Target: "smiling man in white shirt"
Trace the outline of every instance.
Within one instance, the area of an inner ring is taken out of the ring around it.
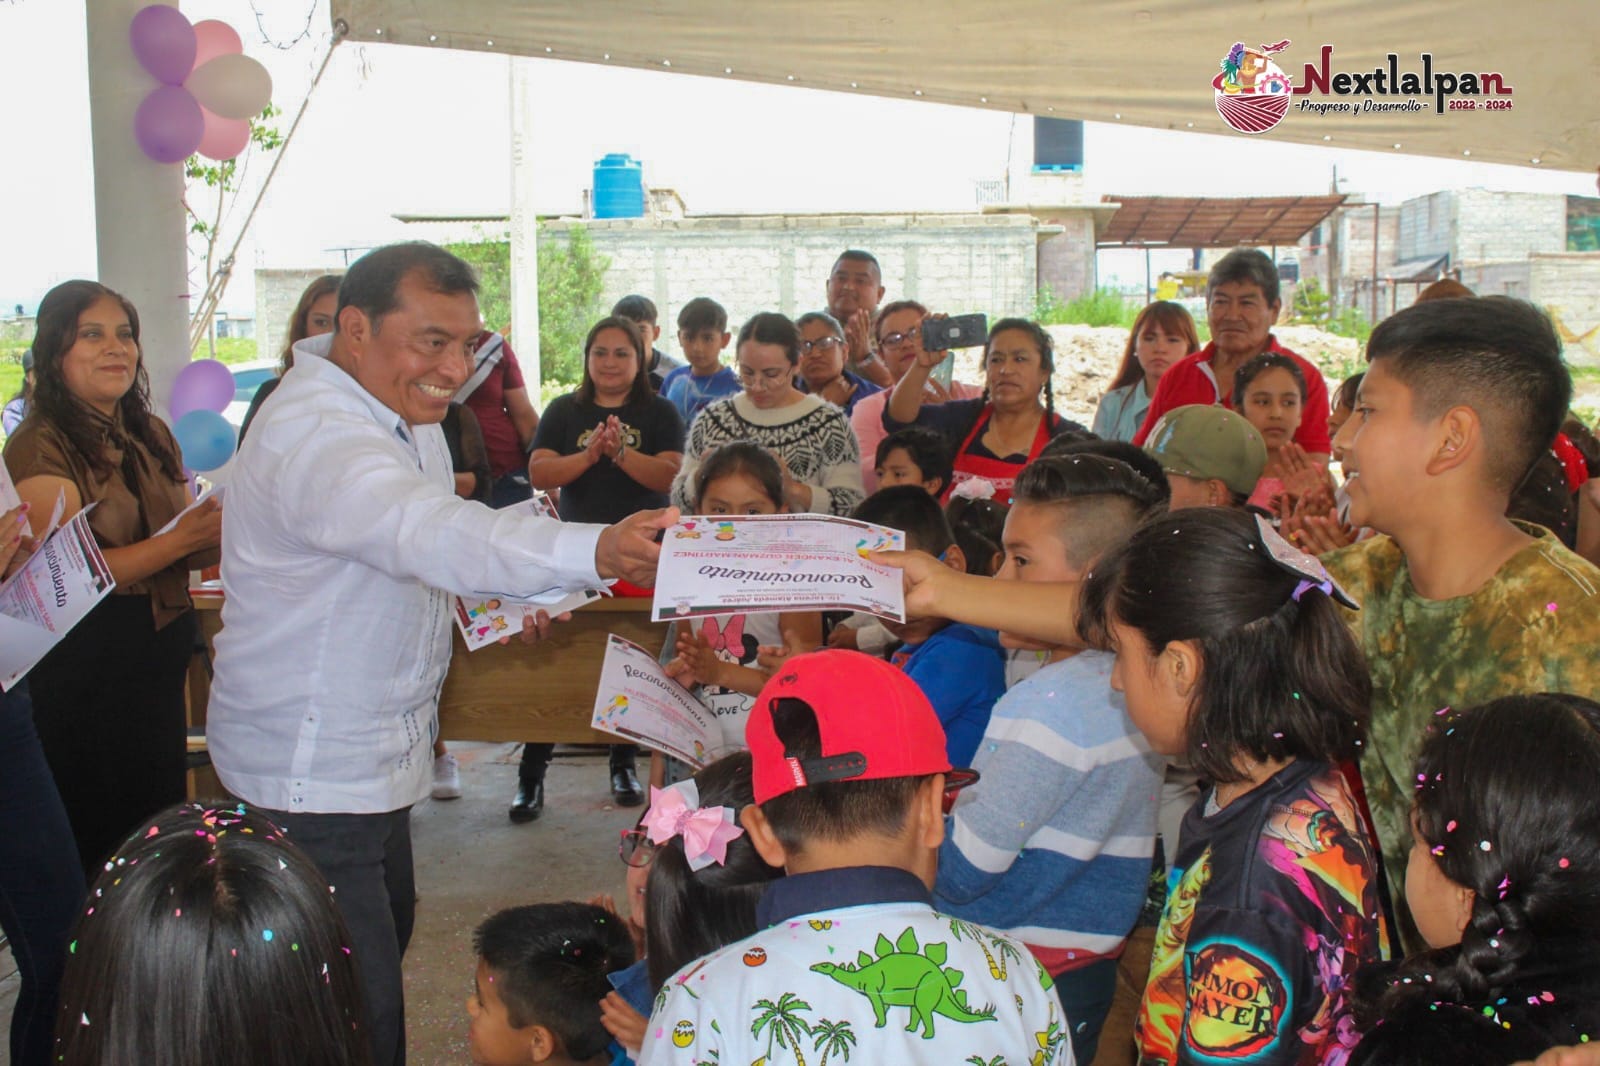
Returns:
[[[207,733],[213,764],[229,792],[277,817],[333,885],[363,980],[374,1066],[405,1063],[402,958],[413,926],[414,894],[409,819],[411,806],[428,794],[438,697],[451,656],[449,595],[455,593],[528,597],[554,589],[593,586],[613,576],[652,585],[660,531],[677,519],[674,511],[644,512],[614,526],[564,524],[521,509],[496,511],[454,495],[450,458],[439,423],[471,367],[471,347],[481,331],[475,276],[465,263],[434,245],[418,242],[378,248],[351,266],[339,290],[336,333],[297,344],[295,365],[259,413],[235,463],[223,540],[224,627],[218,638]],[[523,639],[543,637],[551,623],[543,614]]]

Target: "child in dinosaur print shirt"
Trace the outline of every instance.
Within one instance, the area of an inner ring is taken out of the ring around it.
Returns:
[[[942,730],[930,704],[913,682],[887,663],[853,651],[825,651],[790,658],[758,695],[745,732],[752,756],[755,804],[742,811],[741,822],[762,858],[788,873],[768,886],[757,908],[757,933],[690,964],[668,979],[659,993],[644,1038],[640,1066],[825,1066],[830,1062],[1074,1066],[1068,1026],[1049,977],[1020,941],[933,910],[930,889],[944,827],[940,799],[963,774],[949,765]],[[873,706],[875,715],[859,715],[859,705]]]
[[[814,1064],[845,1060],[874,1063],[1071,1064],[1069,1035],[1048,976],[1018,940],[936,913],[925,899],[905,898],[890,902],[831,908],[791,916],[682,970],[664,985],[646,1032],[642,1064]],[[907,872],[866,867],[859,886],[915,897],[920,883]],[[797,882],[830,874],[810,874],[773,882],[769,895],[804,898],[812,893]]]

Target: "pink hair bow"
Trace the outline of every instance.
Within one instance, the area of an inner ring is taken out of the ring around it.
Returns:
[[[642,822],[651,842],[660,845],[677,836],[682,836],[684,851],[691,870],[697,872],[714,862],[721,866],[726,863],[728,845],[745,831],[735,824],[735,812],[727,806],[699,807],[698,789],[693,780],[684,780],[665,789],[651,788],[651,805]]]

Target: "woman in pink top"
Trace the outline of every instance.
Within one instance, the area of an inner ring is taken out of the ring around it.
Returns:
[[[918,348],[915,338],[928,311],[921,303],[910,300],[890,302],[879,310],[873,325],[873,343],[879,357],[888,369],[894,383],[898,382],[915,361]],[[867,493],[871,494],[878,486],[874,467],[877,446],[887,434],[881,417],[892,390],[892,384],[890,389],[859,399],[851,413],[851,424],[861,448],[863,481]],[[980,387],[954,381],[948,388],[930,379],[925,388],[925,403],[941,403],[951,399],[967,399],[983,395]]]

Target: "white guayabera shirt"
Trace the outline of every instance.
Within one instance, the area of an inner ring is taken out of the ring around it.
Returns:
[[[428,793],[438,697],[451,656],[449,592],[528,598],[556,589],[595,586],[595,549],[602,526],[560,523],[522,511],[496,511],[456,496],[447,445],[439,425],[409,426],[327,358],[331,336],[298,343],[295,365],[261,409],[233,466],[223,524],[223,629],[218,638],[206,733],[212,760],[226,788],[249,803],[292,813],[383,813],[414,804]]]

